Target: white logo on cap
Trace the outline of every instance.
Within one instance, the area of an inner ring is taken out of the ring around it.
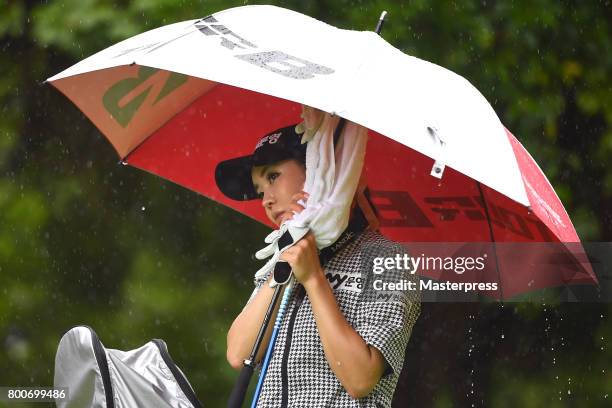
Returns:
[[[264,136],[257,144],[255,148],[255,150],[261,147],[264,143],[268,142],[269,144],[273,144],[277,143],[278,140],[282,133],[278,132],[270,135]]]
[[[281,135],[281,133],[279,132],[274,134],[273,134],[269,136],[269,143],[272,144],[276,143]]]

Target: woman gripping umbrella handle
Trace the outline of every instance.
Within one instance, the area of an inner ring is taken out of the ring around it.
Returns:
[[[269,286],[273,277],[272,273],[267,281],[262,285],[257,293],[247,304],[234,321],[227,334],[227,353],[226,358],[232,367],[239,370],[243,367],[244,360],[248,358],[260,329],[260,327],[275,290]],[[300,212],[305,208],[299,201],[306,201],[308,197],[307,193],[302,191],[293,195],[284,212],[277,214],[271,212],[271,217],[275,223],[282,224],[284,221],[292,218],[294,212]],[[273,326],[271,324],[267,329],[263,340],[257,354],[255,362],[259,362],[263,357],[271,336]],[[278,311],[280,303],[276,305],[270,320],[275,321]],[[285,287],[282,287],[280,297],[284,294]],[[270,205],[264,200],[261,205]]]
[[[364,397],[374,388],[383,374],[385,367],[385,360],[380,351],[367,343],[346,320],[337,303],[336,299],[320,264],[317,247],[312,233],[308,233],[304,238],[281,254],[281,260],[287,261],[291,266],[295,277],[304,287],[311,304],[325,356],[330,367],[349,395],[354,398]],[[233,368],[240,369],[249,352],[273,293],[273,289],[264,284],[252,300],[248,303],[232,325],[228,334],[228,343],[227,358]],[[292,197],[291,211],[298,211],[301,207],[297,201],[304,196],[297,194]],[[272,331],[269,326],[263,345],[267,345]],[[257,362],[262,358],[264,346],[257,357]]]

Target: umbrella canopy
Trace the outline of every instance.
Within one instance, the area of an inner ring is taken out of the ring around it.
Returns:
[[[371,197],[378,210],[383,234],[399,242],[479,241],[492,242],[579,242],[575,229],[550,183],[526,150],[510,132],[506,130],[485,98],[465,79],[440,66],[403,54],[374,33],[339,29],[293,11],[271,6],[246,6],[227,10],[201,19],[172,24],[140,34],[107,48],[47,80],[75,103],[112,143],[123,162],[173,181],[271,226],[258,202],[240,202],[229,199],[219,191],[214,180],[214,168],[222,160],[251,153],[259,135],[300,121],[301,103],[336,114],[370,129],[365,168]],[[504,296],[567,282],[593,282],[594,276],[588,264],[564,274],[551,273],[533,283],[532,276],[511,275],[501,287],[513,287]],[[495,265],[496,277],[505,267],[502,260]]]

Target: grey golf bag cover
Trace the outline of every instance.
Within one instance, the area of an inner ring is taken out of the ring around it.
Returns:
[[[58,347],[55,363],[54,386],[68,388],[68,398],[63,400],[56,399],[57,408],[201,408],[202,406],[185,376],[171,358],[163,340],[155,339],[136,349],[128,351],[105,349],[94,330],[86,326],[78,326],[68,331],[62,338]]]

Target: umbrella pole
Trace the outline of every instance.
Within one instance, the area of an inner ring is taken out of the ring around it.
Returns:
[[[287,305],[290,297],[293,291],[293,285],[291,284],[295,279],[291,276],[291,283],[288,284],[283,296],[275,322],[273,330],[262,366],[262,368],[257,385],[251,404],[251,408],[255,408],[262,390],[263,384],[274,348],[275,342],[282,323]]]
[[[378,34],[380,35],[385,19],[386,15],[387,15],[387,11],[383,11],[380,16],[379,20],[375,29],[376,34]]]
[[[278,284],[275,288],[274,292],[255,342],[249,358],[245,360],[243,367],[231,393],[229,398],[227,408],[240,408],[243,403],[245,395],[247,390],[256,364],[255,360],[275,308],[280,298],[283,285]]]

